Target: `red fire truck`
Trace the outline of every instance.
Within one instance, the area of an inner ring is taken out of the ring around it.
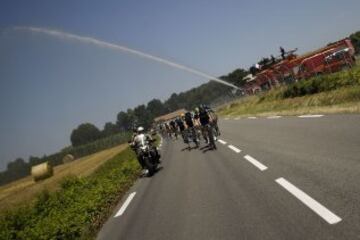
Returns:
[[[302,56],[302,60],[299,66],[299,71],[297,74],[297,79],[303,79],[318,75],[336,72],[346,68],[351,68],[355,63],[354,53],[355,53],[354,47],[349,39],[344,39],[332,44],[331,44],[324,48],[318,50],[312,53]]]
[[[290,51],[286,58],[267,66],[249,79],[245,85],[245,90],[249,95],[260,91],[264,91],[281,84],[286,84],[303,79],[322,74],[332,73],[347,68],[351,68],[355,63],[355,50],[350,40],[351,39],[344,39],[331,44],[330,44],[325,47],[309,53],[299,56],[294,54],[295,50]]]

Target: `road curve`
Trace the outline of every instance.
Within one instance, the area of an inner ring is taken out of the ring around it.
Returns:
[[[217,151],[209,151],[197,149],[188,151],[180,140],[163,140],[162,150],[163,167],[153,178],[140,178],[118,205],[99,233],[97,239],[284,239],[360,239],[360,115],[329,115],[313,118],[286,117],[220,120],[220,127],[222,131]]]

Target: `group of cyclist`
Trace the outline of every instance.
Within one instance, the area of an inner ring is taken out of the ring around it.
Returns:
[[[196,149],[200,144],[201,138],[203,138],[209,149],[216,149],[216,145],[215,142],[220,134],[217,122],[217,116],[213,110],[205,105],[201,105],[193,111],[189,111],[176,117],[174,120],[158,125],[158,129],[164,138],[173,138],[177,139],[179,134],[182,138],[184,143],[188,144],[188,150],[192,149],[189,143],[194,143]],[[157,149],[153,143],[155,141],[150,134],[147,134],[142,126],[136,127],[134,124],[133,131],[133,135],[129,143],[131,147],[135,152],[138,160],[143,170],[143,174],[146,175],[150,173],[151,165],[157,165],[161,163],[160,159],[160,155]]]
[[[177,139],[179,134],[183,138],[184,143],[188,144],[190,149],[190,143],[193,142],[197,148],[200,143],[200,139],[203,138],[206,144],[208,144],[211,149],[216,149],[216,145],[215,142],[220,134],[219,128],[217,122],[217,116],[212,109],[205,105],[201,105],[193,110],[195,111],[189,111],[176,117],[176,119],[170,121],[159,126],[163,136]]]

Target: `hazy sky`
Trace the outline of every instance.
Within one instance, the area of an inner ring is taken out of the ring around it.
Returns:
[[[18,157],[38,156],[55,152],[70,143],[69,138],[72,129],[82,122],[91,122],[102,128],[106,121],[115,121],[118,112],[148,101],[155,97],[164,100],[173,92],[183,91],[207,81],[206,80],[160,64],[119,52],[73,41],[53,38],[45,35],[13,30],[14,26],[33,26],[60,30],[76,34],[94,37],[102,40],[127,46],[191,66],[216,76],[225,74],[238,67],[248,67],[264,56],[276,54],[280,45],[286,48],[299,48],[300,53],[316,48],[360,30],[360,0],[340,1],[336,0],[256,1],[202,1],[192,0],[172,1],[168,0],[134,1],[76,1],[72,0],[54,1],[33,1],[0,0],[0,169],[4,169],[7,162]]]

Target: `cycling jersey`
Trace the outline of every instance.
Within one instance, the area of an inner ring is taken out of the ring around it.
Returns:
[[[178,127],[179,127],[180,131],[184,131],[185,130],[185,126],[182,120],[180,119],[176,119],[178,120],[175,120]]]
[[[187,112],[185,115],[185,121],[188,127],[193,127],[194,125],[192,117],[190,112]]]
[[[173,129],[175,129],[175,122],[173,121],[171,121],[170,124]]]
[[[199,113],[199,117],[201,125],[204,126],[208,124],[209,124],[210,120],[210,118],[207,112],[204,110],[205,111],[200,111]]]

